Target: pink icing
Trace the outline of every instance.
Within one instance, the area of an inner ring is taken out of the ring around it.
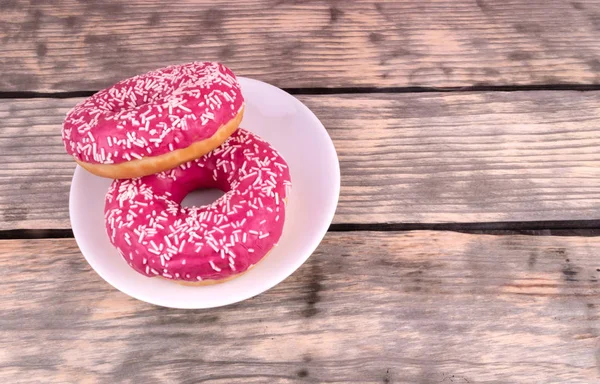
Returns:
[[[171,170],[135,179],[114,180],[107,194],[105,208],[106,227],[110,240],[124,258],[136,271],[147,276],[161,276],[168,279],[192,281],[222,279],[245,271],[264,257],[276,244],[281,236],[285,217],[285,206],[291,184],[288,166],[279,153],[266,142],[248,131],[239,128],[226,142],[209,154]],[[181,202],[190,191],[205,188],[218,188],[227,193],[210,205],[195,207],[181,207]]]
[[[184,148],[196,141],[205,139],[213,135],[219,127],[228,122],[240,112],[244,101],[235,75],[226,67],[218,63],[204,62],[170,66],[127,79],[95,94],[73,108],[67,115],[63,125],[62,136],[67,152],[79,160],[91,163],[113,164],[150,156],[157,156],[176,149]]]

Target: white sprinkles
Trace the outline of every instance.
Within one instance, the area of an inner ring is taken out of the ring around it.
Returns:
[[[63,125],[62,136],[67,152],[83,162],[110,164],[159,155],[175,149],[189,146],[193,141],[209,137],[221,126],[236,116],[244,105],[239,84],[231,71],[219,63],[190,63],[182,65],[175,65],[124,80],[88,98],[68,112]],[[222,98],[228,101],[232,108],[225,108]]]
[[[291,183],[287,166],[279,154],[267,143],[245,130],[239,128],[223,145],[201,158],[171,170],[147,177],[127,180],[114,180],[106,197],[105,218],[108,232],[111,241],[139,272],[149,276],[158,275],[170,279],[184,279],[189,281],[223,277],[242,272],[262,258],[279,239],[283,223],[280,219],[285,210],[280,208],[285,205]],[[231,189],[212,204],[200,207],[181,207],[178,201],[172,200],[172,193],[177,187],[178,179],[202,173],[211,179],[216,175],[217,179],[229,185]],[[166,185],[173,190],[159,193]]]

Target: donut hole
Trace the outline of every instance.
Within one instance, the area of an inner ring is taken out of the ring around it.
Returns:
[[[215,188],[204,188],[202,189],[197,189],[192,191],[186,195],[181,204],[184,207],[197,207],[210,204],[214,202],[226,193],[223,190]]]
[[[133,92],[126,95],[119,100],[113,100],[113,104],[103,104],[98,107],[114,114],[126,113],[136,111],[140,112],[145,111],[141,108],[148,105],[160,104],[160,105],[172,103],[177,104],[180,99],[182,94],[189,88],[187,84],[175,84],[166,80],[166,82],[158,84],[153,88],[147,89],[143,97],[137,95]],[[100,97],[107,93],[108,89],[96,93],[96,97]]]

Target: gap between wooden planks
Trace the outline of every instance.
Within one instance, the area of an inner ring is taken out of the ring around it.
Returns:
[[[127,297],[100,279],[85,262],[73,239],[0,240],[0,307],[0,381],[9,383],[130,382],[293,383],[298,382],[359,383],[591,383],[599,380],[600,337],[600,237],[499,236],[419,231],[415,232],[361,232],[329,233],[310,260],[282,284],[252,299],[228,307],[205,310],[178,310],[155,307]]]
[[[341,196],[334,224],[418,223],[462,223],[600,219],[600,92],[536,91],[532,92],[382,94],[299,96],[324,123],[338,151],[342,174]],[[75,164],[65,153],[59,134],[65,113],[81,99],[24,99],[3,101],[0,106],[0,229],[61,229],[70,227],[68,215],[68,193]]]
[[[40,3],[7,2],[0,13],[1,66],[0,91],[30,91],[47,92],[101,89],[122,79],[169,64],[200,60],[218,60],[224,62],[240,75],[257,78],[287,88],[371,86],[376,87],[404,87],[408,86],[457,87],[485,84],[492,85],[598,83],[600,67],[600,3],[591,1],[532,0],[478,0],[458,2],[454,0],[354,1],[315,1],[257,0],[242,2],[219,0],[182,1],[168,6],[159,0],[97,2],[66,0],[55,3]]]

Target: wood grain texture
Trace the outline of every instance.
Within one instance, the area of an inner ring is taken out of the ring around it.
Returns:
[[[257,78],[282,87],[419,86],[437,87],[450,86],[579,83],[598,83],[600,67],[600,3],[592,0],[567,1],[557,0],[522,0],[342,1],[255,0],[244,2],[217,0],[189,0],[167,5],[162,1],[31,1],[2,1],[0,13],[0,91],[72,91],[101,89],[121,79],[169,64],[198,60],[217,60],[225,62],[239,75]]]
[[[242,303],[212,310],[176,310],[156,307],[129,298],[102,281],[87,265],[72,239],[48,240],[9,240],[0,242],[0,291],[0,381],[7,383],[298,383],[554,383],[587,384],[600,381],[600,305],[599,260],[600,238],[467,235],[448,232],[329,233],[315,254],[294,275],[272,290]]]
[[[335,223],[406,223],[481,222],[600,219],[600,92],[495,92],[491,93],[437,93],[304,96],[300,97],[324,123],[338,151],[342,170],[342,190]],[[63,116],[79,99],[34,99],[30,100],[3,100],[0,109],[0,229],[69,228],[68,209],[68,191],[75,163],[65,154],[60,137]]]

